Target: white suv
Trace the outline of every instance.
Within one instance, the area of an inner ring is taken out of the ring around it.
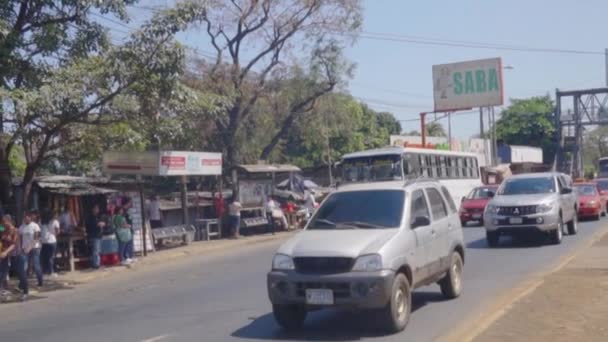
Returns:
[[[414,288],[435,283],[440,285],[442,293],[448,298],[458,297],[462,290],[462,275],[465,253],[465,247],[457,209],[447,189],[436,181],[428,180],[417,181],[369,183],[346,186],[331,194],[322,204],[303,231],[282,245],[272,260],[272,268],[267,277],[267,287],[276,320],[285,329],[297,329],[303,324],[308,310],[334,306],[369,309],[374,309],[386,329],[393,332],[401,331],[408,324],[411,308],[411,293]]]

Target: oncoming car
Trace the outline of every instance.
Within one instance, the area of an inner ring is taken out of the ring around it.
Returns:
[[[272,269],[267,276],[267,288],[276,321],[285,329],[293,329],[301,327],[309,310],[336,306],[349,308],[373,310],[375,317],[379,317],[385,329],[393,333],[404,329],[408,322],[411,310],[411,291],[420,286],[438,283],[444,296],[454,298],[460,295],[463,285],[462,276],[465,254],[463,235],[456,207],[447,189],[438,182],[429,180],[414,180],[405,182],[362,183],[345,186],[328,196],[302,232],[285,242],[278,250],[272,261]]]
[[[483,216],[486,206],[494,196],[498,188],[498,185],[489,185],[475,188],[465,197],[462,198],[460,209],[460,218],[462,226],[466,226],[470,222],[476,221],[483,227]]]
[[[577,209],[577,200],[573,192],[571,179],[565,174],[554,172],[547,173],[536,173],[515,175],[505,180],[499,188],[495,196],[486,207],[484,218],[488,245],[492,247],[497,246],[501,235],[529,235],[533,233],[541,233],[549,236],[554,244],[560,244],[564,233],[574,235],[578,232]]]
[[[595,183],[575,183],[574,186],[578,199],[579,204],[578,209],[578,218],[591,218],[597,220],[599,220],[601,216],[605,216],[606,212],[606,203],[602,199],[597,186]]]

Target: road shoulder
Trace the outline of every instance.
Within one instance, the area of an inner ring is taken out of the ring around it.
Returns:
[[[543,281],[531,291],[510,306],[505,313],[474,339],[474,341],[571,341],[575,340],[586,341],[605,341],[608,334],[608,328],[605,321],[608,316],[608,234],[605,234],[591,246],[582,250],[562,268],[544,277]]]

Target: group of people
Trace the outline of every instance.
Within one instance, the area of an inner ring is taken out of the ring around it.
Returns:
[[[270,233],[274,234],[278,226],[287,229],[290,224],[287,219],[285,213],[292,214],[297,214],[298,217],[309,219],[312,215],[318,204],[313,193],[309,191],[305,194],[300,211],[298,206],[291,200],[285,202],[281,205],[276,196],[270,195],[264,205],[264,210],[268,223],[268,228]],[[228,225],[234,238],[238,238],[240,234],[242,204],[234,197],[228,207]],[[217,215],[221,218],[221,213]]]
[[[85,226],[87,238],[91,255],[91,268],[96,269],[101,268],[101,249],[102,239],[104,235],[115,235],[118,242],[118,254],[122,265],[131,265],[134,261],[133,252],[134,254],[132,219],[129,210],[132,208],[129,200],[121,206],[116,207],[112,212],[106,215],[102,215],[99,205],[93,206],[91,214],[87,218],[85,222]]]
[[[56,214],[45,210],[41,216],[35,211],[25,213],[22,224],[16,229],[14,219],[9,215],[4,215],[1,220],[0,227],[0,294],[3,298],[9,293],[8,282],[9,271],[12,269],[19,279],[18,288],[21,292],[21,299],[25,300],[29,294],[28,271],[31,267],[35,273],[38,287],[42,287],[44,283],[44,275],[56,276],[54,260],[57,246],[57,236],[60,231],[60,224]]]

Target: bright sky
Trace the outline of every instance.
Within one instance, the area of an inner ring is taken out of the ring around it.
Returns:
[[[401,121],[405,132],[419,128],[419,123],[410,120],[418,118],[418,112],[433,110],[431,65],[502,56],[504,66],[513,67],[503,71],[505,99],[550,94],[554,96],[555,89],[578,89],[604,86],[605,79],[605,61],[602,53],[608,43],[602,43],[600,38],[606,31],[606,14],[608,10],[608,0],[533,0],[488,1],[478,0],[443,1],[365,0],[363,36],[375,33],[394,36],[393,41],[361,37],[346,53],[357,65],[355,76],[349,86],[352,94],[376,109],[393,112]],[[454,136],[464,138],[479,132],[479,115],[466,114],[452,117],[452,131]],[[523,51],[461,47],[473,43],[482,43],[531,49],[575,50],[582,53]],[[203,51],[212,51],[203,35],[193,30],[179,36],[182,41]],[[172,0],[144,0],[140,6],[171,6]],[[427,44],[439,40],[450,45]],[[131,14],[138,18],[142,13],[137,10]],[[410,40],[422,41],[427,43],[414,43]],[[442,124],[447,127],[447,121],[441,120]]]

